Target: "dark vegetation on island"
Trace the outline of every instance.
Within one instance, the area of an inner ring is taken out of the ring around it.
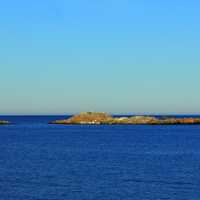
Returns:
[[[142,125],[169,125],[186,124],[190,125],[195,124],[200,124],[200,118],[187,117],[183,118],[169,117],[164,118],[160,118],[152,116],[140,116],[120,117],[114,117],[105,113],[97,112],[83,112],[70,118],[61,120],[58,120],[50,122],[50,124],[95,124],[93,125],[105,124],[112,125],[117,124],[121,125],[119,124]]]
[[[0,120],[0,125],[6,125],[10,124],[10,122],[5,120]]]

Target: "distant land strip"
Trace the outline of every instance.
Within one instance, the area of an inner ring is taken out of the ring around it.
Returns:
[[[144,125],[167,125],[186,124],[190,125],[195,124],[200,124],[200,118],[188,117],[181,118],[171,117],[161,118],[150,116],[140,116],[120,117],[114,117],[106,113],[102,112],[83,112],[81,113],[73,116],[67,119],[58,120],[50,122],[50,124],[91,124],[95,125],[106,124],[110,125],[117,124],[126,124],[135,125],[139,124]]]

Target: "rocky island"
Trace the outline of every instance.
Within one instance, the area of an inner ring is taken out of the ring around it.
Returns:
[[[5,120],[0,120],[0,125],[5,125],[10,124],[10,122]]]
[[[110,125],[115,124],[130,124],[135,125],[139,124],[150,125],[167,125],[186,124],[200,124],[200,118],[193,118],[189,117],[185,118],[177,118],[171,117],[163,118],[159,118],[151,116],[140,116],[120,117],[114,117],[105,113],[93,112],[84,112],[77,115],[71,117],[67,119],[53,121],[49,123],[52,124],[92,124],[97,125],[102,124],[106,124]]]

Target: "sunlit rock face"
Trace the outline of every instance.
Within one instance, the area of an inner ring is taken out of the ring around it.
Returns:
[[[200,124],[200,118],[166,118],[168,119],[160,120],[159,123],[162,124]]]
[[[83,112],[78,115],[76,115],[68,119],[60,120],[58,120],[51,123],[60,124],[102,124],[111,122],[113,119],[113,117],[105,113],[93,112]]]

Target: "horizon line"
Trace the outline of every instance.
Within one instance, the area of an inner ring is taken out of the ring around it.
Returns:
[[[184,113],[176,112],[178,113],[173,112],[175,113],[169,112],[170,113],[164,112],[159,112],[161,113],[157,112],[153,113],[154,112],[139,112],[135,113],[131,112],[127,113],[128,112],[122,112],[116,113],[118,112],[105,112],[103,113],[107,113],[114,116],[115,115],[200,115],[200,113]],[[82,112],[74,112],[72,113],[4,113],[0,114],[0,116],[69,116],[76,115]]]

